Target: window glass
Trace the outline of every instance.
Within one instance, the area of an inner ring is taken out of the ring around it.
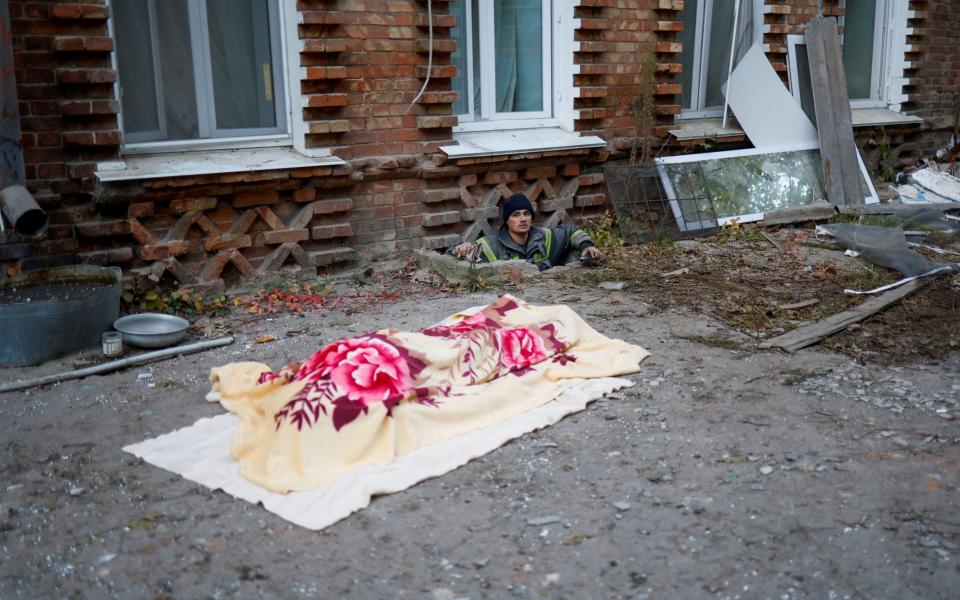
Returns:
[[[265,0],[250,3],[245,5],[234,0],[207,0],[207,8],[217,129],[242,129],[274,126],[276,122],[273,100],[274,95],[271,69],[269,20]]]
[[[471,50],[473,79],[472,81],[473,85],[472,113],[475,118],[480,118],[481,114],[481,69],[477,66],[481,64],[480,57],[480,26],[479,1],[473,0],[471,8],[471,24],[473,45]]]
[[[486,120],[541,118],[550,115],[549,97],[544,93],[549,84],[549,31],[544,31],[545,11],[549,11],[549,2],[542,0],[459,0],[451,3],[451,12],[456,18],[456,25],[451,31],[451,36],[458,44],[451,58],[458,71],[451,84],[458,95],[453,109],[463,122]]]
[[[690,0],[685,2],[681,17],[683,29],[678,38],[682,45],[682,52],[681,56],[682,72],[681,77],[683,97],[683,108],[688,109],[692,108],[692,98],[696,33],[698,10],[698,0]]]
[[[722,106],[724,99],[721,90],[722,85],[726,82],[728,69],[732,35],[733,35],[734,2],[714,2],[711,18],[708,54],[704,57],[707,62],[705,66],[706,84],[703,103],[705,107]],[[740,15],[743,19],[749,17],[749,13]]]
[[[727,78],[733,41],[736,40],[733,64],[734,68],[758,39],[759,29],[757,22],[758,12],[761,6],[760,0],[686,0],[680,18],[684,27],[677,39],[682,45],[680,60],[683,69],[681,77],[684,110],[719,113],[724,101],[722,90]],[[739,4],[737,26],[734,34],[734,12]]]
[[[274,29],[277,25],[276,7],[268,0],[113,0],[111,4],[115,26],[117,60],[125,141],[131,143],[236,137],[283,132],[283,113],[279,108],[283,89],[278,84],[279,46]]]
[[[457,74],[452,80],[452,89],[457,92],[457,98],[453,106],[454,114],[463,115],[468,113],[468,55],[471,51],[468,46],[467,27],[468,22],[464,2],[454,2],[449,9],[456,20],[456,27],[451,29],[451,37],[456,43],[456,49],[451,56],[451,62],[457,69]]]
[[[675,164],[660,164],[661,172],[665,172],[672,186],[672,197],[687,228],[694,229],[715,226],[717,220],[805,205],[825,199],[820,152],[814,149],[747,156],[728,157]]]
[[[496,112],[543,111],[543,41],[541,0],[504,0],[494,3],[496,70]]]
[[[158,41],[155,47],[157,54],[155,60],[159,65],[161,74],[162,92],[161,103],[165,125],[158,139],[196,139],[199,135],[199,122],[194,83],[195,77],[190,34],[189,11],[186,0],[163,0],[155,4],[155,19]]]
[[[123,114],[125,127],[129,133],[155,132],[160,130],[160,118],[154,98],[157,96],[156,75],[152,58],[151,45],[152,34],[150,26],[147,4],[132,0],[114,0],[113,7],[117,44],[126,47],[129,51],[118,55],[118,70],[121,76],[120,92],[125,109]]]
[[[875,24],[877,5],[876,0],[848,0],[845,5],[843,52],[844,69],[847,79],[848,96],[852,99],[868,99],[872,97],[871,88],[873,73],[873,59],[875,32]]]

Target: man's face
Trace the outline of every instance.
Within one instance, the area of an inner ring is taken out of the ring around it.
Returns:
[[[508,231],[522,236],[528,233],[532,225],[532,216],[529,210],[525,209],[515,210],[508,218],[507,223]]]

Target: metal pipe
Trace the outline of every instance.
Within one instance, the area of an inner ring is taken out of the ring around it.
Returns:
[[[27,189],[21,185],[12,185],[0,191],[0,212],[5,215],[17,233],[23,236],[35,239],[41,238],[46,232],[49,224],[49,220],[45,212],[41,209]]]
[[[91,375],[109,372],[131,366],[143,364],[178,355],[189,354],[231,344],[234,340],[233,335],[210,340],[206,340],[146,353],[78,370],[51,375],[21,382],[0,385],[0,393],[22,390],[46,384],[81,378]]]

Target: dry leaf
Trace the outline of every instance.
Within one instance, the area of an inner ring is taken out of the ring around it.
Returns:
[[[927,492],[934,492],[939,490],[941,483],[939,479],[931,479],[927,485]]]
[[[277,339],[273,336],[267,335],[258,336],[255,340],[256,343],[266,343],[271,342],[276,340]]]

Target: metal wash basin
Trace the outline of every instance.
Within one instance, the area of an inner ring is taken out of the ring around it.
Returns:
[[[78,265],[31,273],[0,281],[0,366],[17,366],[37,364],[81,349],[99,346],[101,333],[111,329],[113,321],[118,318],[122,286],[120,268]]]

